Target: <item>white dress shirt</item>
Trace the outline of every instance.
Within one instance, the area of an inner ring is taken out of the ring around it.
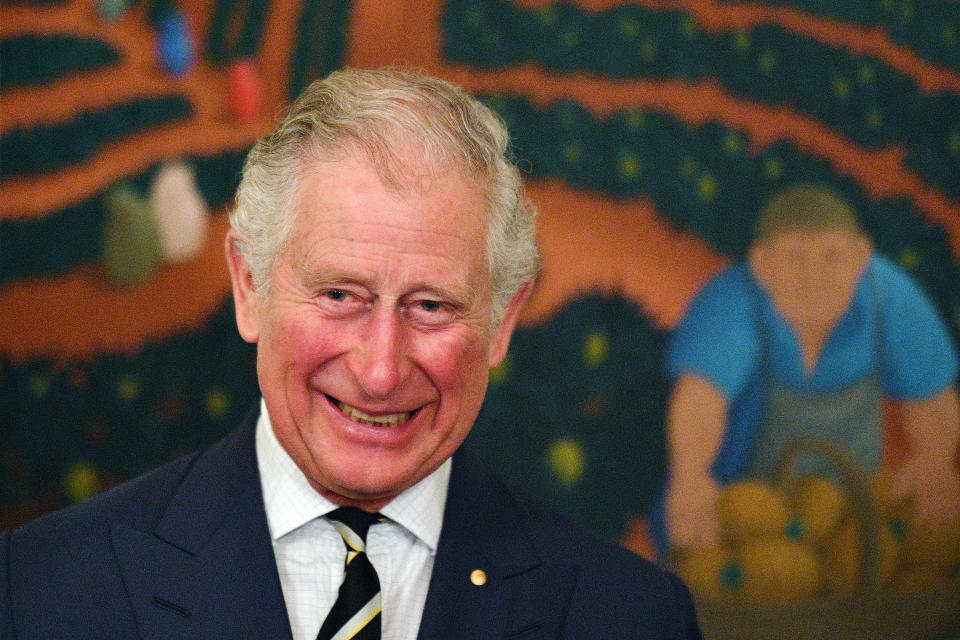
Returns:
[[[276,439],[263,401],[256,431],[256,450],[266,513],[281,585],[294,640],[314,640],[323,621],[334,604],[344,575],[345,547],[341,537],[324,515],[338,507],[313,490],[300,470]],[[382,640],[415,640],[419,629],[439,538],[450,473],[451,461],[447,460],[433,473],[395,498],[379,512],[390,520],[370,526],[367,541],[367,554],[379,577],[382,597]]]

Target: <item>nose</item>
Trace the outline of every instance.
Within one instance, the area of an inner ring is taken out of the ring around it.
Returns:
[[[388,397],[401,386],[409,371],[410,366],[406,358],[403,330],[397,309],[390,305],[375,304],[362,325],[360,340],[350,361],[350,367],[355,378],[364,393],[372,399],[384,399]]]

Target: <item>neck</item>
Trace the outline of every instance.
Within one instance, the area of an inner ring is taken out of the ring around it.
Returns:
[[[808,375],[814,370],[822,352],[831,328],[818,324],[803,326],[795,326],[793,327],[799,343],[802,361],[805,374]]]

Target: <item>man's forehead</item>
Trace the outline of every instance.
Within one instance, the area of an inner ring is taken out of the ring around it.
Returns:
[[[310,281],[347,280],[352,278],[368,283],[397,267],[422,274],[422,279],[442,281],[457,274],[473,291],[488,280],[486,234],[487,227],[486,200],[475,184],[450,171],[446,176],[429,176],[429,181],[406,193],[397,193],[379,179],[367,158],[351,154],[317,162],[304,176],[289,239],[284,252],[298,267]],[[359,272],[341,273],[345,256]]]
[[[337,172],[349,170],[351,166],[362,165],[370,168],[382,185],[399,197],[405,198],[423,194],[439,181],[458,179],[473,185],[478,192],[484,192],[487,187],[488,178],[471,173],[468,163],[437,145],[431,145],[406,133],[396,133],[388,131],[377,145],[365,144],[351,138],[326,146],[309,150],[301,159],[301,166],[307,181],[315,171]]]
[[[834,227],[807,227],[802,228],[785,228],[766,238],[755,242],[754,247],[773,249],[798,249],[830,246],[840,249],[855,246],[859,240],[865,237],[862,233],[849,229]]]
[[[363,232],[369,231],[374,234],[406,230],[412,233],[421,232],[448,237],[452,241],[465,234],[485,233],[488,225],[488,205],[484,193],[479,186],[455,172],[449,171],[444,174],[419,174],[401,190],[381,181],[368,165],[345,162],[325,162],[306,174],[302,182],[293,211],[292,228],[295,232],[321,237],[338,227],[348,226]]]

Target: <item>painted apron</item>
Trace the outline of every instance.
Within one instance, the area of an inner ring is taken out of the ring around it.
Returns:
[[[879,376],[873,371],[865,380],[839,392],[821,393],[807,393],[787,388],[773,380],[769,385],[766,411],[758,430],[755,453],[746,470],[746,476],[771,480],[783,453],[796,439],[811,437],[832,442],[867,474],[880,466],[882,431]],[[830,465],[813,457],[800,455],[795,460],[795,472],[800,475],[816,474],[834,478],[835,474]]]
[[[881,326],[878,312],[875,287],[871,287],[870,306],[873,320],[872,335],[874,354],[871,370],[863,380],[844,389],[826,392],[807,391],[788,388],[773,377],[770,366],[771,335],[762,314],[758,314],[760,334],[763,342],[762,365],[765,371],[767,399],[765,409],[757,430],[754,453],[746,466],[745,476],[771,480],[782,454],[796,439],[811,437],[832,442],[868,474],[880,467],[882,435],[881,391],[879,365]],[[799,475],[816,474],[834,477],[833,468],[824,461],[799,455],[794,468]]]

